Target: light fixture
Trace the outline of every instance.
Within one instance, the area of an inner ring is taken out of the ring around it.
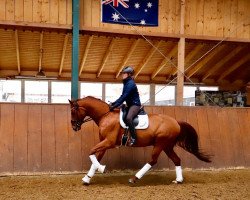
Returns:
[[[46,76],[43,70],[41,70],[36,74],[36,78],[46,78]]]

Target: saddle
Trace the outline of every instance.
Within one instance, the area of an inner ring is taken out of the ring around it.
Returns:
[[[126,118],[128,111],[128,107],[127,107],[124,105],[123,104],[120,110],[120,124],[125,130],[124,134],[122,136],[121,141],[121,145],[127,146],[128,142],[131,138],[129,136],[128,131],[128,127],[126,123]],[[144,109],[144,107],[141,107],[137,115],[133,120],[133,122],[136,130],[137,129],[144,129],[148,128],[149,124],[149,121],[148,116]]]
[[[144,129],[148,128],[149,124],[149,121],[148,116],[144,109],[144,107],[141,107],[137,115],[133,120],[133,122],[136,130],[137,129]],[[128,107],[127,107],[124,105],[123,105],[120,110],[120,124],[123,128],[128,129],[128,127],[126,123],[126,118],[128,111]]]

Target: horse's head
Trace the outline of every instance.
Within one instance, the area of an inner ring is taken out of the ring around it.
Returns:
[[[69,100],[69,101],[71,108],[71,124],[74,131],[79,131],[81,128],[82,123],[83,125],[84,119],[86,116],[86,110],[82,107],[80,107],[77,101],[78,100]]]

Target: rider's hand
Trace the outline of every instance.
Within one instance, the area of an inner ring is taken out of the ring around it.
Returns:
[[[113,105],[113,103],[110,103],[109,106],[109,110],[112,112],[115,108]]]

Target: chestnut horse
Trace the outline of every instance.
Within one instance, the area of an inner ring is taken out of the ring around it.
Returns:
[[[176,154],[173,149],[176,144],[197,157],[200,160],[206,162],[211,162],[209,155],[201,152],[198,143],[198,136],[194,128],[189,124],[185,122],[179,122],[169,116],[161,114],[149,114],[149,128],[142,130],[137,130],[137,143],[133,146],[138,147],[153,146],[152,155],[151,159],[141,170],[136,173],[136,175],[129,179],[129,183],[134,183],[144,175],[151,167],[157,163],[157,160],[161,152],[164,151],[168,157],[172,160],[175,165],[176,173],[176,179],[172,182],[179,183],[183,182],[181,163],[180,159]],[[97,170],[103,174],[105,167],[106,166],[99,163],[104,155],[106,150],[120,145],[122,136],[124,129],[120,126],[119,119],[119,109],[116,109],[112,112],[109,111],[109,105],[103,101],[90,96],[81,99],[69,101],[71,106],[71,123],[74,131],[79,131],[83,123],[93,119],[99,128],[99,134],[100,142],[90,150],[90,158],[92,164],[89,171],[82,180],[84,185],[88,185]],[[86,116],[91,117],[84,120]]]

